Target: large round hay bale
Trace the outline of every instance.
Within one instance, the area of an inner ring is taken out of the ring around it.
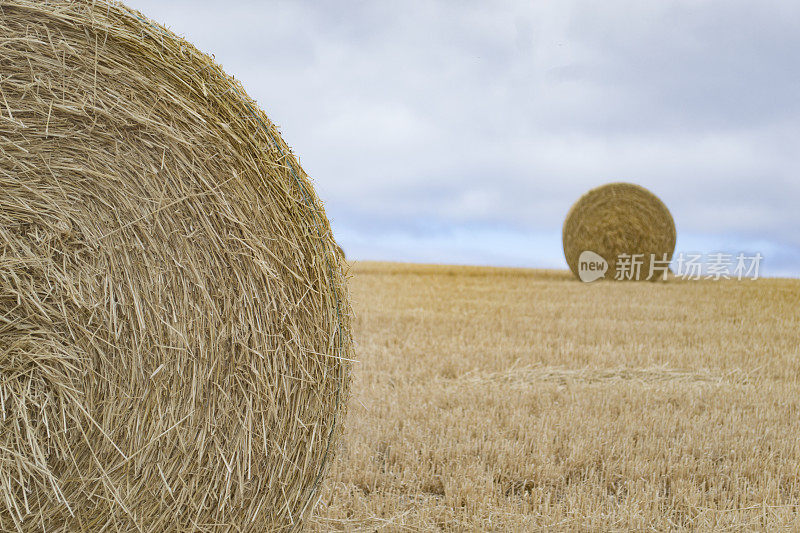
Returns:
[[[563,244],[566,261],[573,273],[580,278],[579,265],[581,256],[585,251],[597,254],[608,263],[605,279],[661,280],[674,251],[676,243],[676,230],[673,218],[664,203],[651,192],[640,186],[627,183],[612,183],[591,190],[582,196],[569,211],[563,227]],[[634,275],[637,268],[640,275]]]
[[[123,6],[90,0],[15,0],[3,2],[0,23],[0,475],[0,531],[278,531],[296,528],[315,502],[318,486],[334,451],[347,399],[352,345],[344,260],[308,179],[270,121],[235,81],[189,43]]]

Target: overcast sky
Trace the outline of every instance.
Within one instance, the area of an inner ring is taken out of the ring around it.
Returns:
[[[645,186],[662,198],[674,214],[680,252],[762,252],[767,274],[800,276],[800,2],[756,0],[468,2],[296,2],[165,0],[131,0],[127,3],[188,38],[240,80],[282,131],[324,200],[337,237],[350,258],[565,268],[561,247],[561,225],[571,204],[586,190],[609,181],[631,181]]]

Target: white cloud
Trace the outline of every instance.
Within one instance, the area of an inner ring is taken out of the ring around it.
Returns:
[[[382,257],[387,239],[394,239],[392,255],[414,256],[425,239],[421,230],[473,236],[464,250],[443,245],[438,261],[494,256],[499,231],[514,241],[526,234],[551,236],[538,242],[559,242],[561,221],[571,203],[588,188],[612,180],[636,181],[656,191],[670,206],[683,236],[708,242],[768,243],[790,262],[800,255],[799,164],[795,154],[800,136],[800,70],[800,4],[791,1],[695,0],[644,2],[633,0],[534,2],[219,2],[131,0],[131,4],[192,40],[236,75],[279,125],[324,198],[345,246],[357,244],[364,257]],[[555,255],[541,249],[538,257],[520,253],[518,261],[544,265]]]

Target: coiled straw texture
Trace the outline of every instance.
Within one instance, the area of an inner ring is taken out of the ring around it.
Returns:
[[[309,180],[271,122],[233,79],[186,41],[122,5],[102,1],[1,1],[0,6],[0,425],[0,531],[283,531],[298,528],[315,502],[315,494],[334,451],[347,399],[352,345],[344,259]]]
[[[579,257],[585,251],[591,251],[601,256],[608,262],[609,268],[606,279],[625,278],[645,280],[651,276],[651,264],[654,268],[652,280],[662,279],[664,269],[673,255],[676,243],[676,230],[673,218],[664,203],[647,189],[637,185],[626,183],[612,183],[590,190],[575,203],[567,215],[563,228],[563,244],[565,257],[571,271],[579,277]],[[621,256],[626,265],[618,269]],[[634,269],[639,269],[639,277],[634,274]],[[660,263],[652,264],[653,257]]]

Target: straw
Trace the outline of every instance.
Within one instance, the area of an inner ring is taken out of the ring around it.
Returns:
[[[673,219],[665,204],[648,190],[640,186],[628,183],[612,183],[590,190],[577,201],[568,213],[563,228],[563,244],[566,261],[574,275],[579,276],[579,258],[583,252],[590,251],[599,255],[610,264],[606,279],[661,280],[674,252],[676,241],[676,231]],[[640,276],[634,275],[637,268]],[[621,261],[626,263],[619,269]]]
[[[236,82],[188,42],[120,4],[89,0],[48,2],[17,0],[0,5],[0,399],[0,531],[276,531],[298,529],[312,508],[341,431],[353,355],[345,261],[311,183],[274,125]]]

